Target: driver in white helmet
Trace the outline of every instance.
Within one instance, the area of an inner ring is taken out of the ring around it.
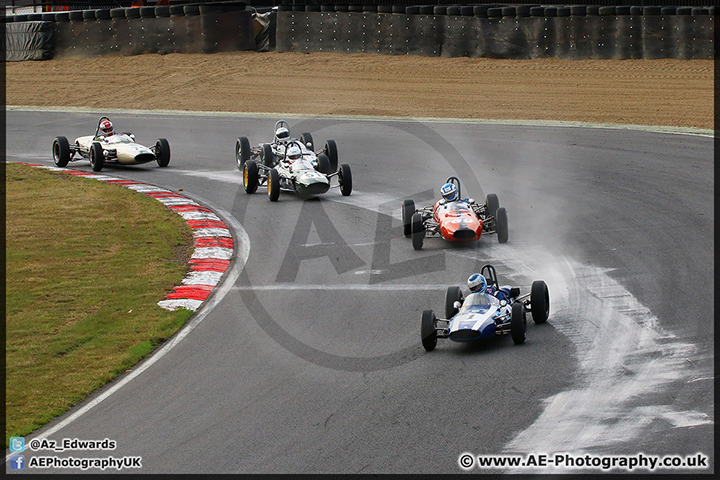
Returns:
[[[279,127],[275,132],[275,143],[278,144],[283,144],[287,142],[290,138],[290,136],[288,128],[284,127]]]
[[[287,146],[285,154],[283,158],[284,165],[288,168],[296,161],[302,158],[302,151],[300,147],[295,143],[291,143],[291,144]]]

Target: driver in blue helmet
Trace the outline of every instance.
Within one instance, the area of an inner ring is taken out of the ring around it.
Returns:
[[[457,185],[454,183],[449,182],[442,185],[440,189],[440,193],[442,197],[437,203],[437,207],[445,206],[457,201],[463,202],[475,210],[477,204],[475,200],[471,198],[460,198]]]
[[[509,301],[509,289],[505,288],[496,288],[491,285],[489,286],[484,276],[474,272],[468,279],[467,283],[471,293],[485,293],[497,299],[498,301],[503,300]]]

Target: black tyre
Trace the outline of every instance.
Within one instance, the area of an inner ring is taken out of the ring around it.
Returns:
[[[435,317],[432,310],[424,310],[422,314],[421,323],[421,341],[424,348],[427,352],[434,350],[437,344],[437,332],[435,326]]]
[[[489,193],[486,197],[486,201],[487,213],[488,215],[495,216],[498,208],[500,208],[498,196],[493,193]]]
[[[531,311],[534,323],[538,324],[546,322],[549,316],[549,312],[550,302],[548,288],[545,282],[541,280],[537,280],[532,283],[531,290]]]
[[[268,167],[268,168],[272,168],[275,164],[275,157],[272,151],[272,148],[270,144],[264,144],[262,148],[261,155],[261,159],[264,165]]]
[[[353,186],[352,177],[352,173],[349,165],[343,163],[340,167],[338,177],[338,181],[340,185],[340,189],[343,196],[348,196],[351,194]]]
[[[104,165],[104,156],[102,147],[99,142],[93,142],[90,149],[90,160],[93,171],[101,171]]]
[[[415,206],[414,201],[410,199],[406,199],[403,203],[402,210],[403,232],[405,237],[411,237],[411,226],[412,216],[415,212]]]
[[[415,250],[421,250],[425,236],[425,227],[424,227],[421,214],[415,212],[411,219],[411,227],[412,245]]]
[[[512,305],[511,316],[511,335],[512,339],[515,344],[523,344],[526,338],[526,328],[527,324],[525,307],[520,303],[515,303]]]
[[[69,162],[71,158],[71,153],[69,143],[66,137],[62,136],[59,136],[54,139],[52,148],[54,163],[59,167],[65,167]]]
[[[496,222],[496,230],[499,243],[507,243],[509,234],[508,229],[508,220],[506,210],[503,206],[497,209],[495,218]]]
[[[274,202],[278,201],[279,197],[280,189],[280,183],[279,174],[276,169],[269,170],[269,173],[267,187],[268,185],[268,196],[270,200]]]
[[[326,175],[331,173],[329,160],[327,156],[323,154],[319,154],[317,158],[317,163],[318,161],[317,167],[316,167],[318,171]]]
[[[251,194],[256,192],[258,185],[259,181],[258,172],[258,167],[255,161],[249,160],[243,164],[243,183],[246,193]]]
[[[164,138],[159,138],[156,143],[156,152],[157,150],[156,159],[159,167],[166,167],[169,165],[171,154],[169,145],[168,141]]]
[[[314,143],[313,142],[313,138],[311,134],[307,132],[301,134],[300,140],[308,149],[313,150]]]
[[[458,313],[458,308],[454,307],[454,303],[457,301],[462,304],[464,299],[460,287],[456,286],[451,286],[447,288],[445,299],[445,318],[449,320]]]
[[[327,140],[325,147],[325,152],[329,159],[330,163],[331,171],[333,172],[337,171],[338,167],[338,152],[336,142],[333,140]]]
[[[242,171],[244,163],[250,159],[251,155],[250,143],[247,137],[239,137],[236,142],[236,161],[238,169]]]

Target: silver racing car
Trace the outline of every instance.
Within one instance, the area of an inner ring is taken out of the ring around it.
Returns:
[[[243,173],[243,183],[246,193],[251,194],[256,192],[258,186],[266,185],[270,201],[278,201],[280,191],[294,192],[303,197],[319,195],[327,192],[330,188],[332,178],[337,177],[340,190],[343,196],[351,195],[352,188],[352,173],[349,165],[345,164],[337,165],[337,146],[333,140],[328,140],[323,150],[316,153],[312,149],[312,135],[304,132],[299,139],[290,138],[287,122],[281,120],[275,123],[275,136],[273,142],[260,144],[259,148],[250,148],[247,137],[239,137],[236,143],[236,160],[238,169]]]
[[[65,167],[71,161],[88,158],[94,171],[100,171],[105,164],[114,163],[125,165],[136,165],[156,161],[160,167],[167,167],[170,160],[170,149],[168,141],[164,138],[159,138],[154,146],[147,147],[135,142],[135,135],[127,132],[116,133],[108,117],[102,116],[99,121],[94,135],[77,137],[72,145],[65,136],[57,136],[53,141],[52,150],[54,162],[58,167]]]

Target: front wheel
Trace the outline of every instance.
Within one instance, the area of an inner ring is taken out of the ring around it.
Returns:
[[[509,237],[508,226],[508,220],[506,210],[503,206],[497,209],[495,217],[496,225],[496,230],[498,238],[499,243],[506,243]]]
[[[249,160],[243,164],[243,182],[246,193],[250,194],[254,193],[257,189],[259,181],[258,172],[258,167],[255,161]]]
[[[275,164],[275,157],[273,153],[272,148],[270,144],[264,144],[262,148],[261,155],[261,159],[264,165],[268,167],[268,168],[272,168]]]
[[[512,305],[511,316],[511,335],[512,339],[515,344],[523,344],[526,338],[526,324],[527,326],[525,308],[522,303],[515,303]]]
[[[329,160],[326,155],[320,153],[317,157],[317,171],[326,175],[331,173]]]
[[[90,160],[93,171],[101,171],[104,165],[104,155],[103,151],[102,146],[99,142],[93,142],[90,149]]]
[[[308,149],[313,150],[313,144],[314,146],[313,139],[311,133],[305,132],[301,134],[300,140]]]
[[[338,181],[340,185],[340,189],[343,196],[348,196],[351,194],[353,186],[352,179],[352,175],[351,171],[350,166],[346,164],[341,164],[338,176]]]
[[[424,310],[422,314],[421,323],[421,340],[423,348],[428,352],[434,350],[437,344],[437,332],[435,326],[435,317],[432,310]]]
[[[411,237],[411,225],[412,217],[415,212],[415,206],[414,201],[410,199],[406,199],[403,203],[402,209],[403,231],[405,237]]]
[[[159,138],[156,143],[156,160],[160,168],[161,167],[166,167],[169,165],[171,153],[168,141],[164,138]]]
[[[445,318],[449,320],[450,319],[457,314],[459,310],[454,306],[455,302],[459,302],[462,304],[463,300],[463,296],[460,287],[456,286],[451,286],[447,288],[445,300]]]
[[[52,148],[53,156],[54,163],[59,167],[65,167],[69,162],[71,158],[71,153],[69,143],[66,137],[62,136],[59,136],[54,139]]]
[[[487,214],[492,216],[496,216],[496,211],[500,208],[498,196],[494,193],[490,193],[486,195],[486,200]]]
[[[537,280],[532,283],[531,290],[531,310],[533,321],[537,324],[546,322],[549,316],[549,308],[550,302],[548,289],[546,283],[542,280]]]
[[[250,159],[251,153],[250,145],[249,141],[247,137],[239,137],[236,142],[236,161],[238,169],[242,171],[242,167],[245,162]]]
[[[325,152],[329,159],[330,163],[331,171],[333,172],[337,171],[338,167],[338,152],[336,142],[330,139],[326,141],[325,148]]]
[[[268,196],[270,201],[274,202],[278,201],[279,197],[280,189],[280,183],[279,174],[276,169],[271,169],[269,172],[267,187],[268,185]]]
[[[418,213],[412,215],[411,226],[412,245],[415,250],[421,250],[422,248],[425,235],[425,228],[423,224],[422,215]]]

